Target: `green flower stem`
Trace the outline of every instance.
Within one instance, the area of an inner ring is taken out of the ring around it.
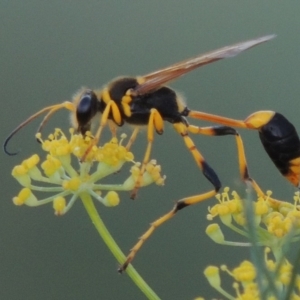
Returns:
[[[220,287],[214,287],[217,291],[225,297],[230,300],[235,300],[236,298],[231,295],[222,288]]]
[[[232,224],[224,224],[232,230],[243,236],[247,237],[248,239],[248,233],[243,230],[242,230],[234,225]]]
[[[251,194],[251,189],[248,189],[247,197],[243,201],[243,209],[245,213],[246,223],[248,228],[249,236],[249,240],[252,245],[251,250],[251,257],[254,265],[257,270],[257,276],[258,288],[260,296],[263,300],[267,298],[266,294],[270,291],[276,296],[278,294],[275,282],[265,264],[263,251],[259,245],[259,239],[257,235],[257,227],[254,220],[254,213]],[[265,282],[269,282],[268,283],[267,289]],[[279,299],[277,296],[275,299]]]
[[[99,215],[97,210],[94,205],[94,203],[91,197],[88,193],[82,193],[80,196],[82,200],[84,206],[101,237],[104,241],[119,263],[122,264],[126,258],[114,240],[105,226]],[[133,267],[132,265],[129,265],[126,272],[131,278],[134,282],[141,290],[145,294],[148,299],[160,299],[155,293],[142,278],[138,273]]]
[[[46,187],[31,185],[28,187],[32,190],[46,192],[60,192],[65,190],[61,187]]]
[[[247,247],[251,247],[252,245],[251,243],[237,242],[229,241],[225,241],[220,244],[225,245],[232,246]]]

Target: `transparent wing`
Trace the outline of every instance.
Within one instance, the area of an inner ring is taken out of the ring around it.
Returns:
[[[234,57],[244,51],[260,44],[268,41],[276,37],[276,35],[269,35],[228,46],[212,51],[206,53],[180,62],[172,65],[163,69],[153,72],[141,77],[143,82],[134,89],[133,90],[133,95],[141,95],[149,92],[156,89],[162,85],[183,75],[201,66],[226,58]]]

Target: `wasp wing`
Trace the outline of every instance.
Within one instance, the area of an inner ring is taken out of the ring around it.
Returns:
[[[268,41],[274,38],[277,35],[268,35],[229,46],[228,46],[212,51],[206,53],[180,62],[172,65],[163,69],[153,72],[141,77],[142,83],[135,87],[132,91],[134,95],[142,95],[158,88],[166,83],[179,77],[201,66],[226,58],[234,57],[244,51],[260,44]]]

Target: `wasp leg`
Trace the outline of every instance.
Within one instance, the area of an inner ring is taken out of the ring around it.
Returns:
[[[241,120],[237,120],[229,118],[223,117],[216,115],[202,112],[198,111],[191,110],[190,112],[189,110],[188,117],[189,117],[214,123],[218,123],[219,124],[233,127],[244,128],[249,128],[245,122],[246,121]]]
[[[212,114],[204,113],[205,112],[195,111],[192,110],[188,112],[188,117],[189,117],[206,121],[216,123],[223,125],[234,127],[259,130],[264,126],[268,124],[271,120],[277,113],[273,111],[259,111],[255,112],[250,115],[244,120],[238,120],[224,117]]]
[[[245,152],[242,139],[240,135],[238,134],[237,133],[236,138],[238,153],[239,165],[240,169],[240,173],[242,178],[245,182],[249,182],[253,189],[254,189],[258,196],[268,200],[268,201],[273,203],[273,205],[280,205],[281,202],[282,204],[282,200],[280,200],[270,197],[270,195],[266,195],[262,190],[255,180],[249,176],[246,158]]]
[[[261,197],[265,198],[266,196],[265,194],[253,178],[251,178],[249,174],[248,169],[245,152],[243,142],[241,136],[237,133],[235,137],[236,137],[237,148],[238,152],[238,157],[240,172],[242,178],[244,182],[249,182],[252,187],[255,191],[259,197]]]
[[[212,183],[215,188],[216,192],[220,189],[221,185],[221,183],[217,175],[214,170],[210,167],[196,147],[191,139],[188,134],[188,126],[182,123],[175,123],[173,125],[175,129],[182,137],[187,147],[193,156],[198,166],[202,171],[203,175]]]
[[[195,204],[212,197],[217,194],[217,193],[221,187],[221,183],[217,175],[211,167],[210,167],[201,154],[197,149],[192,140],[188,135],[188,130],[186,125],[182,123],[175,123],[174,126],[175,130],[182,136],[187,147],[192,154],[197,164],[200,168],[205,177],[213,184],[214,190],[210,191],[206,193],[185,198],[179,200],[171,211],[155,221],[151,223],[150,227],[141,237],[138,242],[131,250],[129,254],[126,259],[125,263],[117,270],[121,273],[126,269],[128,265],[133,259],[146,240],[150,237],[154,230],[173,217],[178,211],[187,206]],[[149,159],[150,150],[153,137],[153,127],[157,128],[152,121],[149,121],[148,130],[148,145],[146,153],[143,164],[145,166]],[[150,120],[154,119],[155,110],[154,109],[150,117]]]
[[[137,192],[140,187],[142,183],[142,177],[145,171],[147,163],[149,162],[151,153],[152,145],[154,138],[154,129],[160,134],[164,133],[163,132],[163,120],[159,112],[155,109],[151,109],[147,130],[147,138],[148,142],[146,150],[142,164],[140,170],[138,177],[136,181],[134,189],[133,189],[130,197],[131,199],[135,199]],[[137,132],[133,131],[133,138],[135,139]]]
[[[117,131],[117,127],[115,123],[111,120],[108,121],[109,128],[112,134],[112,138],[115,138],[116,136]]]
[[[249,182],[252,186],[253,188],[259,196],[264,196],[264,194],[254,179],[251,178],[249,174],[243,142],[239,133],[233,128],[226,126],[220,126],[200,127],[192,125],[188,125],[188,131],[194,134],[200,134],[212,136],[234,135],[236,139],[238,155],[239,170],[241,175],[242,180],[245,182]]]
[[[112,113],[113,119],[117,124],[121,122],[121,115],[119,109],[116,104],[113,100],[110,100],[107,104],[102,114],[100,124],[95,136],[91,144],[87,149],[82,157],[80,161],[83,162],[93,147],[99,143],[101,134],[109,119],[109,114]]]
[[[97,131],[94,139],[97,144],[100,140],[100,137],[104,127],[105,127],[108,121],[109,115],[111,112],[113,116],[113,119],[117,122],[115,123],[120,123],[121,117],[119,109],[116,104],[113,100],[110,100],[107,104],[105,108],[101,117],[100,125]]]
[[[125,148],[126,148],[127,151],[129,151],[132,145],[135,141],[138,133],[139,131],[139,127],[135,127],[129,140],[128,141],[128,142]]]
[[[200,202],[210,198],[216,195],[217,191],[213,190],[206,193],[192,196],[178,200],[172,210],[153,222],[151,223],[149,228],[139,239],[139,240],[131,250],[124,263],[119,267],[118,272],[121,273],[126,270],[127,267],[131,262],[134,258],[136,254],[140,249],[145,242],[153,233],[158,227],[162,225],[173,217],[174,217],[177,212],[182,209],[186,207]]]

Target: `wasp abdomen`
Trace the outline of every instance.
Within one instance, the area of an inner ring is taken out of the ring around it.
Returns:
[[[279,113],[275,113],[272,119],[266,124],[260,128],[259,133],[260,138],[263,145],[266,151],[272,160],[283,176],[284,176],[295,185],[298,186],[300,178],[300,140],[297,132],[293,124],[290,123],[284,116]]]

